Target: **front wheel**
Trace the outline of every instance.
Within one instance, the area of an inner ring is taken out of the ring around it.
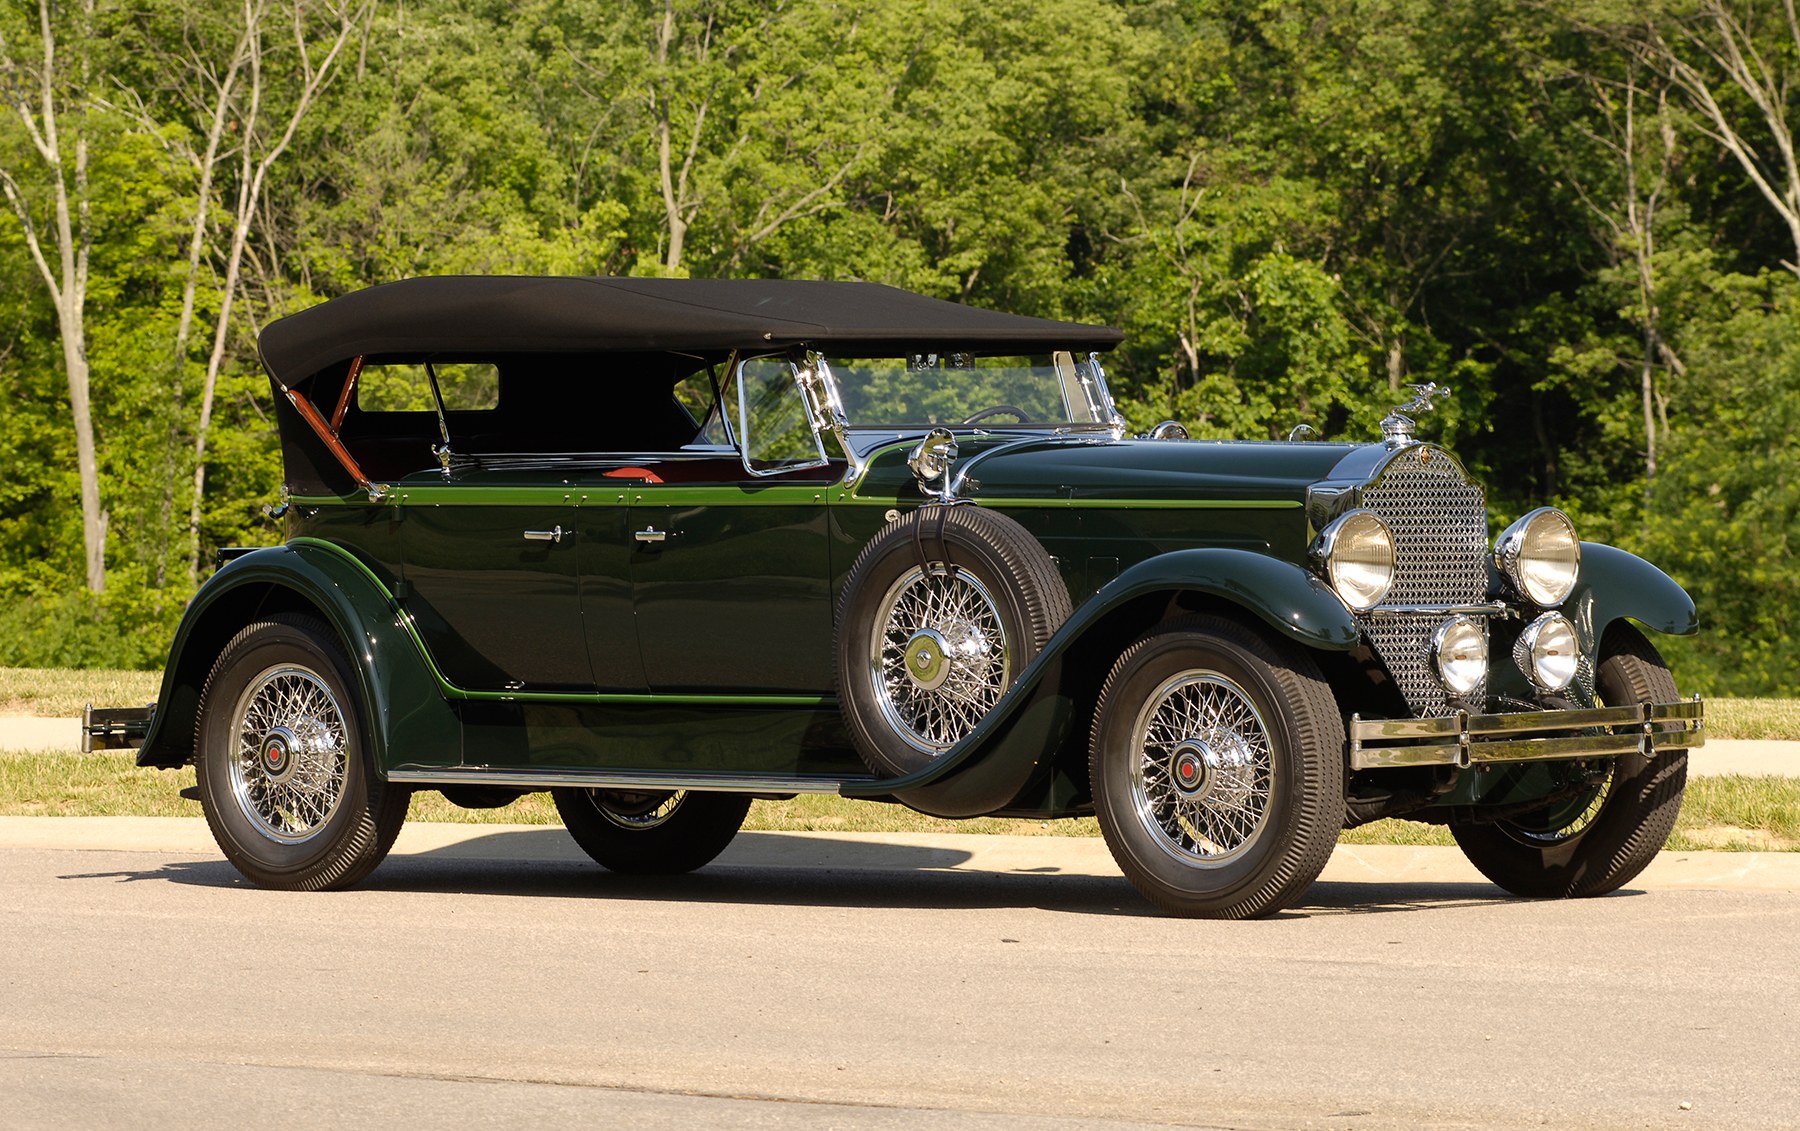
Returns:
[[[1513,894],[1535,898],[1591,897],[1614,891],[1638,875],[1655,858],[1675,826],[1685,788],[1688,751],[1673,748],[1646,759],[1636,755],[1619,755],[1605,778],[1589,793],[1525,817],[1488,822],[1452,821],[1450,831],[1470,862],[1490,880]],[[1621,621],[1608,629],[1601,641],[1601,659],[1595,673],[1597,694],[1603,705],[1677,701],[1680,692],[1659,652],[1638,630]]]
[[[1192,617],[1161,626],[1137,641],[1118,659],[1102,693],[1093,734],[1090,769],[1096,814],[1107,844],[1124,874],[1151,902],[1170,914],[1216,918],[1243,918],[1271,914],[1297,901],[1328,861],[1342,824],[1344,730],[1334,697],[1309,656],[1223,617]]]
[[[561,787],[550,792],[568,833],[595,862],[612,871],[630,874],[678,874],[698,869],[716,858],[738,833],[750,806],[749,796],[679,790],[672,792],[635,792]]]
[[[411,795],[404,789],[390,786],[376,775],[369,759],[356,687],[346,656],[330,628],[312,617],[282,616],[247,626],[230,641],[214,664],[203,693],[195,759],[199,796],[210,828],[223,853],[241,873],[259,886],[299,891],[345,888],[365,877],[387,854],[404,820]]]

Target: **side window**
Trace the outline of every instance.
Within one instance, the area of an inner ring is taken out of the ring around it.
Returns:
[[[770,474],[781,471],[824,465],[825,454],[810,425],[804,400],[796,383],[792,366],[784,358],[756,358],[741,363],[736,374],[739,431],[745,465],[754,474]]]
[[[682,379],[674,388],[674,397],[695,423],[696,433],[688,446],[713,446],[728,447],[731,443],[715,391],[710,370],[703,370]]]
[[[359,378],[356,396],[358,408],[366,412],[436,412],[430,382],[424,364],[406,364],[366,365]],[[499,376],[497,367],[491,363],[446,363],[433,366],[447,412],[493,410],[498,404]]]

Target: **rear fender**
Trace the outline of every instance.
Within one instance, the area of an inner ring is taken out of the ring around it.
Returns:
[[[1202,548],[1171,552],[1133,565],[1103,587],[1058,630],[1008,693],[969,736],[927,766],[904,777],[844,786],[845,797],[891,796],[920,811],[943,817],[965,817],[995,812],[1022,800],[1021,791],[1068,743],[1085,743],[1085,734],[1070,734],[1070,722],[1086,719],[1100,680],[1129,641],[1168,614],[1193,603],[1234,608],[1260,621],[1278,634],[1306,648],[1342,652],[1355,648],[1361,634],[1350,611],[1322,581],[1294,564],[1242,549]]]
[[[333,628],[349,656],[364,712],[363,723],[373,764],[384,773],[398,737],[403,735],[409,763],[456,765],[461,757],[461,727],[440,692],[438,680],[410,633],[388,586],[365,564],[333,544],[311,539],[296,539],[283,546],[258,550],[228,562],[201,588],[177,627],[152,723],[136,761],[143,766],[176,767],[193,760],[201,695],[214,663],[231,639],[245,626],[273,614],[301,612],[319,616]]]

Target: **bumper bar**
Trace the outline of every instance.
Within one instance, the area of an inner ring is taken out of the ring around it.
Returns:
[[[149,732],[150,722],[155,710],[155,703],[141,707],[97,708],[89,704],[84,707],[81,731],[81,752],[86,753],[109,749],[139,749]]]
[[[1356,770],[1432,765],[1468,766],[1637,754],[1649,757],[1662,750],[1700,747],[1704,742],[1703,703],[1698,695],[1691,700],[1586,709],[1533,711],[1491,715],[1460,714],[1437,718],[1394,720],[1363,720],[1353,714],[1349,726],[1350,768]]]

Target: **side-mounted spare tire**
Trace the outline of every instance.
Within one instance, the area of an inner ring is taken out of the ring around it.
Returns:
[[[834,648],[839,698],[848,729],[862,757],[876,774],[899,775],[925,767],[973,731],[1071,614],[1070,596],[1051,556],[1026,529],[1012,519],[974,505],[928,505],[888,524],[865,546],[852,567],[838,610]]]

